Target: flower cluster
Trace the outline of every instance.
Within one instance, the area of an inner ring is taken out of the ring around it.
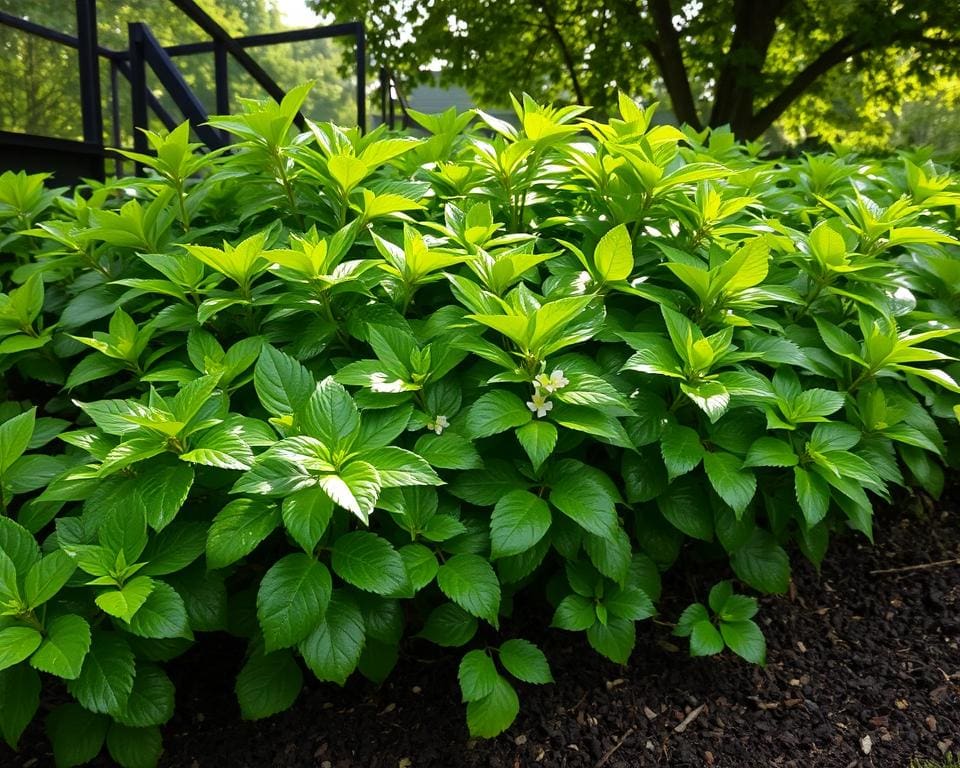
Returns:
[[[553,402],[548,399],[550,395],[569,384],[569,380],[564,377],[562,370],[556,369],[549,375],[542,373],[536,376],[533,383],[534,389],[531,400],[526,403],[527,407],[539,418],[543,418],[553,407]]]

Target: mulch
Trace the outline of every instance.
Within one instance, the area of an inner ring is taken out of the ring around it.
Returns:
[[[913,757],[937,757],[960,750],[960,563],[916,569],[912,566],[960,559],[960,495],[955,491],[935,507],[916,497],[878,515],[875,548],[858,535],[835,541],[820,573],[796,557],[793,585],[788,596],[764,598],[758,619],[769,643],[766,667],[753,667],[729,654],[692,660],[671,635],[668,625],[640,622],[637,647],[626,668],[603,660],[576,634],[534,628],[545,623],[535,610],[528,612],[530,627],[520,634],[541,644],[551,662],[557,683],[549,686],[520,685],[521,715],[506,733],[492,741],[469,740],[456,680],[459,657],[413,639],[404,648],[400,664],[380,688],[357,678],[343,689],[316,683],[306,686],[293,710],[262,722],[240,722],[231,677],[239,667],[240,646],[211,637],[176,663],[173,672],[178,689],[178,715],[165,729],[164,766],[171,768],[304,768],[527,768],[634,768],[641,766],[832,768],[906,768]],[[665,585],[662,616],[674,618],[691,599],[703,600],[713,578],[671,577]],[[28,768],[53,764],[40,728],[31,727],[19,756],[0,750],[0,764]]]

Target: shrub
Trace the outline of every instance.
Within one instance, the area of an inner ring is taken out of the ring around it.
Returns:
[[[7,388],[0,429],[0,731],[12,747],[35,715],[43,684],[66,687],[46,721],[58,766],[83,764],[105,747],[124,766],[154,765],[161,751],[160,727],[174,711],[174,689],[163,667],[203,634],[228,632],[250,643],[235,687],[244,718],[265,718],[293,704],[304,672],[340,684],[356,671],[377,682],[389,675],[404,636],[465,650],[459,674],[471,734],[494,737],[518,712],[517,683],[548,683],[552,675],[544,653],[514,630],[513,605],[548,603],[557,629],[584,633],[594,650],[626,664],[635,645],[635,623],[655,615],[663,569],[723,557],[742,588],[777,594],[788,589],[792,546],[819,565],[832,532],[852,528],[871,537],[873,503],[901,485],[941,492],[948,434],[957,435],[960,250],[953,236],[960,197],[956,177],[917,156],[878,161],[824,155],[774,163],[720,131],[700,134],[651,123],[652,114],[622,97],[619,117],[599,123],[583,110],[517,103],[519,130],[484,113],[417,115],[431,135],[422,139],[315,124],[296,137],[291,125],[306,88],[278,103],[249,103],[247,113],[212,121],[236,140],[228,153],[201,154],[184,125],[165,136],[148,134],[155,155],[130,157],[150,169],[146,176],[66,191],[45,189],[43,176],[6,173],[0,180],[0,242],[4,251],[0,354]],[[755,601],[724,581],[675,620],[695,655],[731,650],[754,663],[765,660]]]

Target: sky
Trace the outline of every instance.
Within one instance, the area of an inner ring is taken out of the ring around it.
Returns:
[[[306,7],[305,0],[275,0],[276,5],[279,9],[284,18],[285,22],[291,27],[298,28],[316,26],[322,23],[320,17]]]

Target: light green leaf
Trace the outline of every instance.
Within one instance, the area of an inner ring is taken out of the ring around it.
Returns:
[[[724,642],[719,631],[709,620],[701,620],[693,624],[690,639],[690,656],[707,656],[719,653],[723,650]]]
[[[749,620],[728,622],[723,620],[720,625],[720,630],[723,640],[728,647],[748,662],[761,665],[765,664],[766,654],[766,645],[764,636],[758,625],[754,622]]]
[[[236,499],[225,506],[215,517],[209,531],[207,539],[207,563],[209,568],[214,569],[226,567],[253,551],[280,523],[280,514],[275,504],[265,499]]]
[[[317,438],[331,450],[347,450],[359,433],[360,425],[359,411],[344,387],[331,377],[327,377],[318,384],[300,413],[303,427],[308,434]]]
[[[515,427],[521,426],[531,421],[532,413],[520,398],[510,392],[503,390],[495,390],[480,397],[470,408],[467,415],[466,428],[473,439],[491,436]]]
[[[111,589],[101,593],[94,599],[96,603],[105,613],[129,622],[144,604],[156,585],[154,580],[145,576],[136,576],[118,589]]]
[[[17,664],[29,657],[41,644],[43,637],[38,631],[30,627],[14,626],[8,626],[0,630],[0,671],[4,670]]]
[[[553,451],[557,443],[558,433],[554,425],[545,421],[535,420],[527,423],[516,430],[517,437],[532,463],[534,470],[538,470]]]
[[[67,582],[76,569],[76,562],[62,551],[58,550],[46,556],[32,566],[26,575],[24,582],[24,595],[28,607],[32,609],[46,602],[56,595]]]
[[[281,514],[285,528],[294,540],[309,554],[313,552],[327,528],[333,514],[333,502],[321,488],[307,488],[286,496],[282,502]]]
[[[633,269],[634,263],[631,240],[625,224],[620,224],[607,232],[598,243],[594,256],[594,262],[599,276],[603,281],[610,282],[626,280]]]
[[[297,360],[265,343],[256,365],[254,379],[255,387],[260,400],[266,410],[277,417],[297,412],[304,406],[315,390],[315,385],[312,375]]]

